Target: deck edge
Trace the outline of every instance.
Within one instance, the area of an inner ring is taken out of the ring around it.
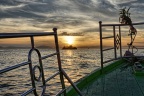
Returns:
[[[80,89],[81,89],[89,84],[94,81],[94,80],[107,73],[110,72],[120,65],[122,65],[123,61],[124,62],[126,61],[123,59],[119,59],[121,60],[118,60],[108,65],[103,68],[103,73],[101,73],[101,69],[99,68],[93,71],[88,75],[81,79],[80,80],[77,84],[76,82],[76,86]],[[67,96],[75,96],[77,94],[75,90],[71,87],[69,87],[67,91]]]

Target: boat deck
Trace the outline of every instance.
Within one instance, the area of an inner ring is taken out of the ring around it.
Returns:
[[[120,69],[122,68],[119,68],[109,73],[106,73],[108,74],[102,76],[94,82],[90,84],[85,88],[82,91],[82,92],[84,95],[85,96],[144,96],[144,76],[135,76],[133,73],[133,71],[131,67],[128,68],[123,70]]]

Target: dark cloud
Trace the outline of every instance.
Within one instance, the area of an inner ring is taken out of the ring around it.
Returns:
[[[62,32],[62,33],[58,35],[60,36],[84,36],[84,34],[82,33],[74,33]]]
[[[13,11],[1,12],[0,18],[16,18],[20,17],[23,18],[21,17],[26,18],[34,18],[32,19],[37,18],[46,18],[44,16],[38,15],[27,11],[21,10],[16,10],[18,11]]]
[[[14,0],[0,0],[0,4],[3,5],[16,5],[20,3]]]
[[[52,27],[55,26],[62,29],[69,28],[71,27],[69,26],[73,26],[73,32],[77,31],[82,32],[98,32],[98,21],[110,22],[114,22],[119,23],[118,21],[119,15],[119,9],[129,6],[131,7],[130,11],[132,18],[132,20],[137,21],[143,20],[143,18],[144,12],[142,11],[144,8],[143,4],[144,2],[143,0],[138,0],[140,1],[134,0],[130,0],[132,1],[126,0],[1,0],[0,3],[0,19],[8,19],[6,18],[15,19],[19,18],[23,19],[27,18],[24,23],[28,25],[30,25],[27,23],[32,23],[30,24],[32,27],[39,28],[47,28],[48,26]],[[33,19],[33,22],[29,22],[29,19]]]

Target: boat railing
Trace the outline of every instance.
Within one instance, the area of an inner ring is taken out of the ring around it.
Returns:
[[[62,88],[57,94],[56,92],[56,96],[58,96],[62,94],[65,96],[66,96],[66,88],[65,84],[64,77],[68,80],[71,85],[80,96],[82,96],[81,92],[80,91],[77,87],[72,81],[63,69],[61,65],[60,53],[59,49],[58,40],[57,32],[57,28],[53,28],[53,32],[45,32],[29,33],[0,33],[0,39],[15,38],[29,37],[30,39],[31,44],[31,48],[28,54],[28,61],[5,68],[0,70],[0,74],[2,74],[18,68],[26,65],[29,65],[30,74],[32,86],[32,88],[22,93],[21,96],[25,96],[33,92],[34,95],[37,96],[38,96],[38,94],[36,88],[36,82],[42,82],[42,89],[41,96],[46,95],[45,93],[47,85],[46,84],[47,82],[58,75],[60,76],[60,80],[62,87]],[[42,36],[54,36],[56,51],[56,52],[45,56],[41,56],[41,54],[39,50],[40,49],[35,48],[35,44],[34,40],[35,41],[34,37],[39,37]],[[53,56],[55,55],[57,56],[58,66],[59,71],[50,76],[51,77],[46,78],[44,74],[43,65],[42,60],[46,59],[52,56]],[[32,59],[32,52],[34,51],[38,54],[39,64],[40,65],[37,65],[33,66]],[[39,70],[40,73],[39,76],[36,76],[35,73],[36,70]]]
[[[119,59],[125,57],[121,55],[123,54],[122,52],[122,40],[121,35],[122,37],[122,32],[121,27],[126,26],[130,26],[127,24],[102,24],[102,21],[100,21],[99,24],[100,40],[100,47],[101,61],[101,71],[103,68],[105,63],[106,63]],[[103,53],[106,51],[107,51],[109,50],[115,50],[113,51],[114,55],[114,58],[104,61],[104,57]],[[113,39],[114,42],[113,47],[108,48],[104,48],[104,46],[103,41],[107,39]],[[112,27],[112,36],[103,36],[103,32],[104,34],[103,29],[104,28],[107,27]],[[143,25],[144,23],[144,22],[139,22],[141,23],[134,23],[131,25]],[[119,51],[120,52],[120,56],[117,56],[117,52]],[[118,27],[118,32],[116,32],[116,28]],[[132,50],[133,52],[133,49]]]

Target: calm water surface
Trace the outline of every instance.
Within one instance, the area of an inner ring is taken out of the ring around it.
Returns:
[[[100,53],[98,49],[79,49],[77,50],[60,50],[61,60],[62,66],[63,68],[71,79],[72,79],[73,82],[78,82],[78,80],[91,72],[96,69],[100,67]],[[1,74],[0,75],[0,95],[15,96],[19,95],[24,92],[30,89],[31,87],[31,83],[29,71],[29,66],[27,65],[13,70],[12,71]],[[28,55],[29,49],[0,49],[0,69],[1,69],[14,65],[24,62],[28,61]],[[54,56],[47,59],[45,59],[42,61],[44,70],[45,78],[45,79],[52,75],[53,74],[58,71],[57,60],[56,56]],[[46,93],[52,96],[53,95],[61,89],[60,80],[59,81],[59,76],[57,76],[53,79],[52,79],[48,82],[47,83]],[[54,53],[56,51],[53,49],[39,49],[41,53],[42,56],[44,56],[48,54]],[[33,66],[38,65],[38,57],[35,51],[32,55],[32,60]],[[105,60],[113,58],[113,51],[109,51],[103,54],[106,54],[104,55]],[[39,87],[43,84],[40,82],[36,82],[37,88],[39,94],[41,91],[41,87]],[[67,80],[65,80],[67,88],[70,85]],[[37,69],[36,72],[36,76],[40,74],[39,73]],[[143,54],[144,52],[142,49],[141,53]],[[30,96],[33,96],[31,93]]]

